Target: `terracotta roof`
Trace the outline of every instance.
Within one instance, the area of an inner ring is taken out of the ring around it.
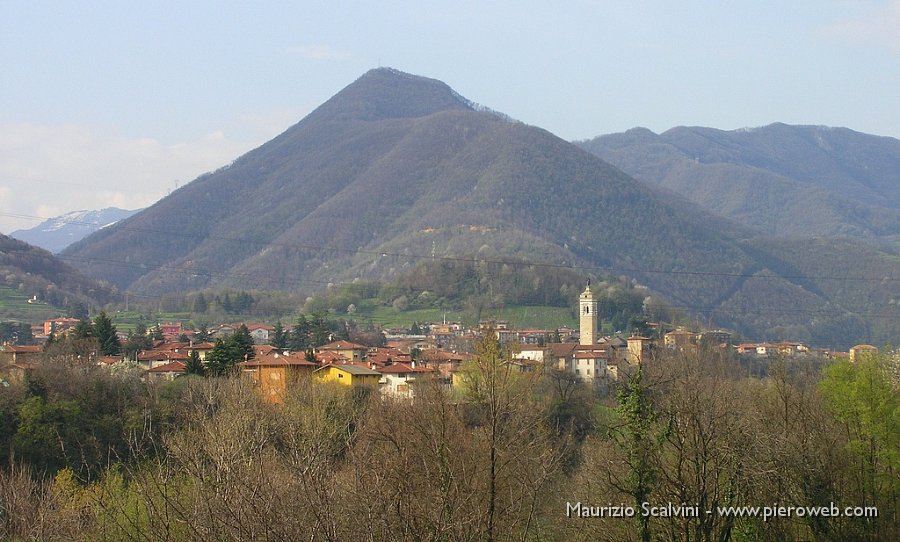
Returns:
[[[174,361],[163,365],[150,369],[146,372],[161,373],[166,373],[170,372],[185,373],[185,364],[179,361]]]
[[[113,365],[122,361],[122,356],[100,356],[97,360],[98,364],[109,365]]]
[[[575,343],[551,343],[546,346],[554,357],[569,357],[578,345]]]
[[[166,342],[161,345],[157,347],[157,350],[174,350],[183,349],[189,347],[191,343],[181,342]]]
[[[608,355],[607,351],[603,350],[597,351],[580,351],[575,353],[574,356],[575,359],[607,359]]]
[[[408,356],[409,354],[405,353],[398,348],[390,347],[368,347],[368,354],[376,354],[374,353],[382,354],[398,356]]]
[[[369,349],[366,346],[346,341],[340,340],[318,347],[317,350],[356,350],[358,349],[365,350]]]
[[[139,361],[148,361],[171,360],[188,360],[188,354],[184,352],[164,351],[157,351],[144,351],[139,353],[137,357]]]
[[[334,352],[319,352],[315,354],[315,356],[318,362],[324,364],[328,364],[345,363],[349,361],[346,357],[341,355]]]
[[[39,345],[10,345],[9,344],[0,346],[4,352],[21,353],[39,353],[43,352],[43,347]]]
[[[214,343],[208,342],[200,342],[187,347],[188,350],[201,350],[210,349],[214,348]]]
[[[370,363],[385,364],[389,362],[407,362],[411,361],[411,355],[400,353],[370,352],[367,354],[366,361]]]
[[[275,347],[270,345],[253,345],[253,349],[256,355],[266,355],[270,353],[275,350]]]

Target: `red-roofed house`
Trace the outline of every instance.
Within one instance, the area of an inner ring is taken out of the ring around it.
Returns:
[[[330,352],[338,354],[352,361],[359,361],[364,360],[368,350],[368,347],[358,344],[340,340],[318,347],[315,352],[319,353]]]
[[[319,353],[315,353],[315,357],[317,362],[322,366],[332,364],[345,364],[351,361],[347,358],[334,352],[323,352]]]
[[[171,381],[185,373],[185,363],[178,361],[175,361],[150,368],[147,372],[147,376],[152,380],[166,380]]]
[[[40,361],[43,353],[43,347],[38,345],[28,345],[28,346],[4,344],[0,348],[0,361],[11,364],[22,363],[32,363]]]
[[[183,326],[181,322],[168,322],[163,324],[159,324],[159,328],[160,332],[164,335],[171,336],[177,336],[181,334],[184,330]]]
[[[205,360],[207,354],[214,348],[214,344],[209,342],[200,342],[187,347],[186,350],[189,354],[190,351],[197,351],[201,360]]]
[[[57,336],[60,336],[65,334],[76,326],[81,321],[76,318],[60,318],[55,318],[44,321],[43,325],[44,335],[49,336],[51,333]]]
[[[422,352],[420,362],[421,366],[436,369],[440,377],[450,381],[453,372],[459,368],[465,360],[469,359],[470,356],[464,355],[457,353],[434,349]]]
[[[146,370],[168,364],[174,361],[186,362],[188,358],[187,352],[182,352],[159,350],[141,351],[137,357],[137,364]]]
[[[402,352],[398,349],[394,348],[378,347],[373,347],[368,349],[365,362],[379,366],[388,365],[392,363],[408,363],[412,361],[411,356]]]

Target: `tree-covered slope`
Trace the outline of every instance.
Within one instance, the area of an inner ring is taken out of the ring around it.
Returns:
[[[75,305],[87,306],[107,303],[115,299],[117,293],[109,285],[83,275],[68,264],[47,251],[0,233],[0,269],[1,285],[7,287],[9,292],[15,291],[22,295],[39,303],[62,308]],[[18,315],[10,313],[5,317],[15,317]]]
[[[633,129],[624,133],[601,136],[578,145],[622,169],[639,180],[659,185],[688,198],[716,213],[775,236],[848,236],[866,239],[895,241],[900,233],[900,142],[892,138],[872,136],[843,128],[775,124],[758,129],[729,131],[692,127],[677,127],[658,135],[646,129]]]

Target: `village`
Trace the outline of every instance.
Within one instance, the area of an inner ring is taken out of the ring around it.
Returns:
[[[344,340],[334,340],[300,352],[273,344],[275,326],[257,323],[218,324],[197,341],[198,333],[179,322],[158,324],[158,339],[129,359],[125,354],[105,355],[93,350],[84,362],[112,368],[127,363],[144,371],[145,381],[171,381],[189,373],[189,359],[195,354],[204,365],[217,340],[225,340],[243,328],[253,340],[252,353],[235,365],[236,371],[255,384],[266,403],[281,404],[294,382],[304,378],[351,387],[367,387],[389,397],[412,399],[415,394],[415,382],[428,379],[452,389],[460,385],[460,368],[472,358],[473,344],[490,333],[509,350],[509,370],[539,376],[551,371],[576,381],[605,391],[641,364],[652,360],[659,351],[697,354],[702,348],[745,359],[847,358],[854,362],[861,354],[879,351],[872,345],[858,345],[845,352],[811,348],[803,343],[790,341],[733,344],[731,331],[717,330],[694,331],[681,327],[664,331],[659,323],[649,325],[657,333],[600,336],[598,302],[588,285],[579,297],[579,329],[564,327],[553,330],[511,328],[505,320],[484,320],[474,329],[455,322],[427,323],[411,329],[383,329],[381,345],[366,345]],[[61,338],[73,332],[82,320],[62,317],[50,319],[32,327],[36,345],[0,345],[0,380],[20,383],[45,357],[45,344],[49,337]],[[118,340],[123,344],[127,337],[119,331]]]

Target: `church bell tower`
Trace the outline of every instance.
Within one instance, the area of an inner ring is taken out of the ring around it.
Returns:
[[[597,313],[598,303],[593,294],[590,288],[590,283],[589,281],[584,291],[580,294],[579,301],[580,327],[580,345],[593,345],[598,331],[598,317]]]

